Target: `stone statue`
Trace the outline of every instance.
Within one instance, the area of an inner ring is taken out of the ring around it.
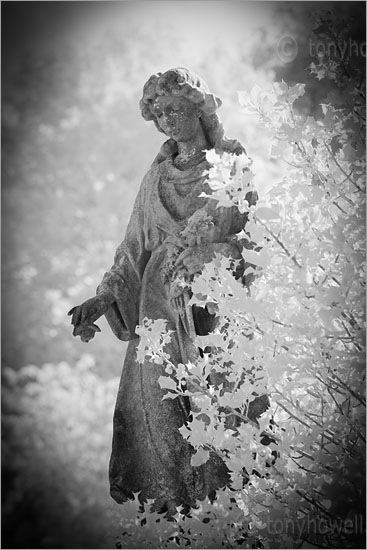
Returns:
[[[246,217],[235,208],[216,208],[216,201],[199,195],[203,192],[211,193],[204,173],[209,167],[204,151],[213,148],[218,152],[243,153],[244,149],[238,141],[226,139],[216,111],[222,101],[210,92],[205,81],[183,67],[150,76],[144,87],[140,107],[144,119],[153,121],[157,129],[168,136],[141,185],[123,242],[117,249],[113,266],[104,276],[95,296],[70,311],[74,328],[73,334],[87,343],[99,329],[95,321],[104,314],[118,339],[129,341],[114,416],[114,430],[110,470],[111,495],[119,504],[133,497],[132,493],[141,491],[140,500],[154,499],[153,510],[168,512],[168,516],[176,513],[176,506],[181,505],[187,510],[199,499],[214,496],[215,490],[229,483],[228,470],[220,458],[213,452],[206,464],[193,468],[189,462],[194,451],[178,430],[190,417],[190,398],[162,399],[166,391],[159,387],[158,378],[165,374],[164,365],[153,364],[147,358],[142,365],[136,361],[136,350],[139,339],[135,332],[136,325],[144,319],[166,319],[167,328],[174,331],[171,342],[166,349],[174,363],[194,361],[200,351],[192,344],[195,334],[207,334],[215,327],[215,316],[205,309],[188,305],[190,294],[190,281],[217,252],[234,259],[241,259],[241,246],[235,235],[245,227]],[[250,204],[256,200],[255,194],[248,194]],[[195,230],[199,223],[201,231]]]

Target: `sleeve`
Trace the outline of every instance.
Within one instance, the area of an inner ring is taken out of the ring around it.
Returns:
[[[126,341],[136,337],[135,328],[139,321],[139,305],[142,279],[150,254],[144,247],[144,226],[145,194],[146,184],[150,174],[149,171],[143,181],[135,202],[132,214],[126,232],[125,238],[116,250],[113,267],[106,273],[97,289],[97,295],[106,292],[113,294],[114,300],[105,315],[112,330],[118,339]]]

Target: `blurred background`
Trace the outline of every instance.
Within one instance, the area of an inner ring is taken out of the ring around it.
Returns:
[[[3,434],[2,459],[3,515],[2,548],[114,548],[114,535],[121,530],[119,508],[109,497],[107,474],[111,441],[113,408],[126,347],[113,336],[105,320],[98,322],[103,332],[87,345],[72,337],[68,309],[94,295],[96,287],[113,262],[114,252],[123,237],[140,183],[166,137],[142,119],[138,105],[144,83],[152,73],[184,65],[202,76],[224,103],[219,112],[227,135],[239,139],[253,158],[258,191],[267,178],[281,178],[282,167],[268,157],[270,142],[265,132],[257,128],[251,116],[241,113],[236,91],[249,91],[255,83],[261,87],[283,79],[289,83],[306,82],[308,95],[297,104],[300,111],[318,116],[320,101],[330,93],[330,85],[309,75],[307,68],[313,60],[310,43],[313,15],[322,8],[351,16],[353,36],[364,41],[364,3],[344,2],[155,2],[6,2],[1,3],[2,19],[2,324]]]

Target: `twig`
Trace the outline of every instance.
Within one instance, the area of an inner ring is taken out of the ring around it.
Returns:
[[[362,348],[360,346],[355,340],[349,330],[344,321],[341,321],[342,324],[350,339],[352,343],[357,349],[357,350],[361,352],[362,350]]]
[[[336,516],[335,516],[329,512],[329,511],[316,501],[313,499],[308,497],[298,489],[295,489],[295,492],[300,496],[306,500],[308,502],[320,510],[331,518],[333,519],[337,519]]]
[[[363,397],[358,394],[353,390],[341,379],[334,373],[336,372],[332,372],[331,377],[337,378],[336,379],[343,388],[344,388],[354,397],[364,406],[366,407],[366,401]]]
[[[334,281],[340,288],[341,284],[334,276],[331,276],[327,273],[326,274],[326,269],[320,264],[317,264],[317,268],[318,266],[324,273],[325,271],[326,275],[326,277],[330,277],[330,279]],[[325,282],[324,280],[323,283]]]
[[[358,186],[344,170],[339,163],[336,157],[332,152],[330,148],[326,142],[324,140],[324,144],[330,155],[333,159],[335,163],[346,178],[347,179],[361,192],[363,192],[363,189]]]
[[[279,402],[277,402],[278,405],[293,418],[305,426],[309,429],[310,427],[306,422],[296,416],[286,407],[281,403]]]
[[[256,221],[265,228],[272,237],[279,245],[284,251],[289,258],[293,261],[298,268],[302,269],[302,265],[298,262],[294,255],[292,255],[279,238],[275,235],[273,231],[266,226],[266,224],[259,219],[255,213],[254,217],[255,221]]]

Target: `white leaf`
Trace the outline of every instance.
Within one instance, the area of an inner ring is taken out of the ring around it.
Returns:
[[[200,447],[197,451],[191,458],[191,464],[193,467],[197,467],[207,462],[209,458],[210,454],[210,452],[205,450],[204,449]]]
[[[161,388],[165,388],[173,390],[176,390],[177,388],[176,383],[172,378],[164,376],[160,376],[158,380],[158,382]]]
[[[218,163],[220,160],[220,155],[215,152],[215,149],[211,149],[206,151],[206,158],[209,163],[214,164]]]
[[[243,249],[242,255],[246,262],[248,262],[259,266],[264,268],[268,266],[270,262],[270,256],[268,251],[264,248],[260,252],[256,252],[252,250]]]

